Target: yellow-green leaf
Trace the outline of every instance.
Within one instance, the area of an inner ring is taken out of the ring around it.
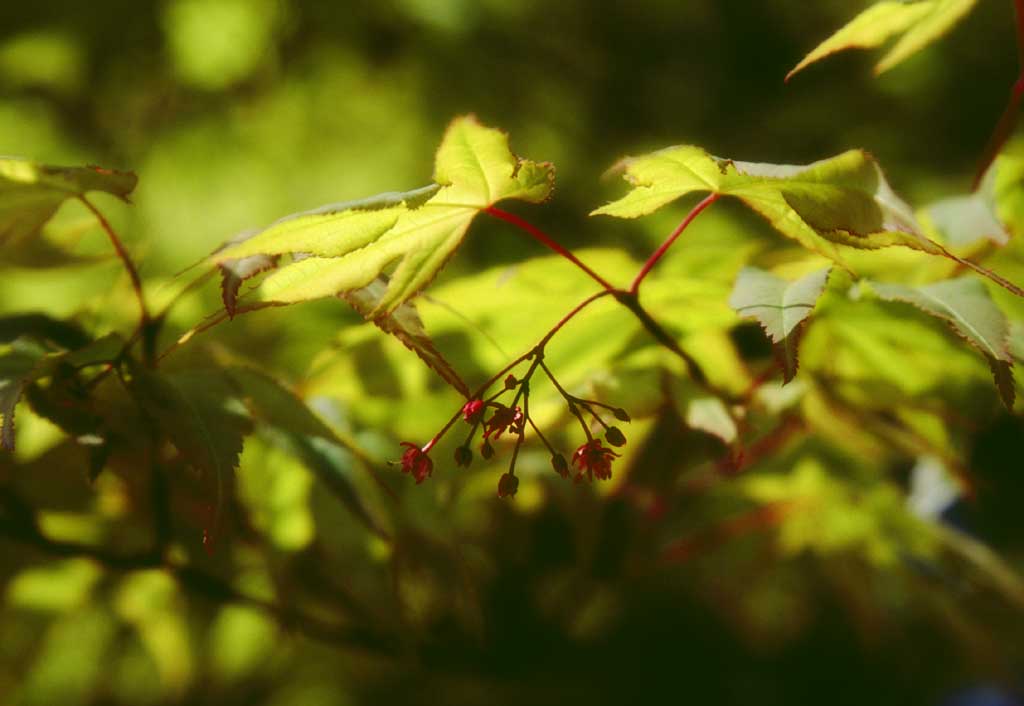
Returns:
[[[650,213],[684,195],[695,192],[710,192],[738,198],[769,221],[776,229],[814,251],[836,258],[835,243],[868,249],[899,245],[942,255],[941,248],[920,234],[911,209],[892,190],[875,160],[863,150],[853,150],[807,165],[779,165],[754,163],[716,158],[695,146],[680,146],[624,160],[625,177],[634,187],[620,199],[595,210],[593,214],[632,218]]]
[[[1008,345],[1009,327],[1005,317],[992,300],[984,286],[976,280],[968,277],[960,278],[919,286],[871,282],[871,287],[882,299],[908,303],[931,315],[946,321],[956,333],[985,355],[991,368],[998,391],[1006,406],[1012,409],[1015,393],[1012,374],[1012,359]]]
[[[271,274],[259,286],[257,295],[263,302],[292,303],[350,292],[368,286],[382,274],[389,274],[387,287],[369,316],[374,317],[390,313],[425,287],[453,254],[477,213],[503,199],[513,198],[537,203],[550,197],[555,171],[550,164],[519,160],[509,149],[507,136],[498,130],[481,125],[473,116],[454,119],[437,153],[434,174],[437,185],[405,194],[391,194],[365,202],[324,209],[285,219],[241,243],[223,249],[211,257],[218,266],[229,260],[259,255],[303,254],[301,258]]]
[[[84,167],[62,167],[43,165],[17,158],[0,158],[0,244],[17,241],[36,234],[53,215],[65,200],[94,191],[103,191],[125,200],[136,186],[136,174],[92,166]]]
[[[879,47],[891,38],[900,35],[899,39],[875,66],[875,73],[880,74],[892,68],[946,33],[972,9],[977,0],[921,0],[914,2],[903,2],[896,0],[884,0],[869,7],[814,49],[787,74],[786,80],[807,66],[835,53],[853,48],[869,49]]]

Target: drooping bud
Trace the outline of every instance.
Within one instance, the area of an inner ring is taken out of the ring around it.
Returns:
[[[611,445],[616,447],[620,447],[626,444],[626,438],[619,428],[615,427],[609,427],[606,432],[605,437],[606,441]]]
[[[561,477],[568,477],[569,473],[569,469],[567,461],[563,455],[559,453],[551,457],[551,462],[554,469]]]
[[[481,446],[480,452],[482,457],[486,460],[488,460],[494,456],[494,450],[489,441],[485,440]]]
[[[517,379],[514,375],[510,374],[504,379],[504,385],[506,390],[512,390],[519,384]]]
[[[631,420],[630,416],[624,409],[620,408],[613,409],[613,414],[617,420],[624,422],[630,422]]]
[[[455,449],[454,459],[457,466],[462,467],[468,467],[471,463],[473,456],[472,451],[466,446],[461,446]]]
[[[502,498],[514,496],[517,491],[519,483],[519,479],[511,473],[504,473],[499,480],[498,489],[498,496]]]

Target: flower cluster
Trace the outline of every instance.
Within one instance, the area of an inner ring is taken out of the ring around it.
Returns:
[[[618,427],[608,425],[599,410],[603,409],[617,420],[629,422],[629,415],[622,409],[572,395],[562,387],[544,362],[542,350],[535,350],[512,365],[533,359],[526,373],[521,380],[510,374],[505,377],[499,390],[489,397],[483,396],[512,366],[508,367],[489,381],[476,395],[469,399],[430,442],[421,448],[410,442],[402,442],[406,449],[401,461],[402,471],[409,473],[420,483],[431,475],[434,465],[428,453],[459,418],[471,427],[465,441],[455,449],[454,460],[458,467],[468,467],[473,460],[472,441],[480,431],[480,454],[485,459],[489,459],[496,453],[492,444],[507,434],[514,444],[508,471],[501,476],[498,485],[498,497],[507,497],[516,495],[520,479],[515,475],[515,464],[529,426],[551,454],[552,468],[563,478],[573,477],[576,482],[611,479],[612,461],[620,456],[609,447],[622,447],[627,439]],[[571,464],[552,445],[531,418],[529,410],[530,382],[537,370],[543,371],[554,387],[566,401],[570,413],[578,422],[587,440],[572,453]],[[604,442],[594,434],[584,418],[584,413],[590,416],[594,424],[603,430]],[[498,401],[501,396],[515,390],[511,403]]]

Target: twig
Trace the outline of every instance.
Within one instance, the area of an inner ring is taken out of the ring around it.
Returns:
[[[122,241],[101,211],[83,194],[77,197],[94,216],[104,230],[129,276],[140,310],[140,321],[137,332],[142,334],[144,357],[148,365],[153,366],[155,362],[155,353],[153,337],[151,330],[152,321],[146,305],[141,279],[137,269]]]

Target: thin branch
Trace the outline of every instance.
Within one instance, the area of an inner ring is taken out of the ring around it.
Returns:
[[[680,224],[667,238],[657,250],[650,256],[636,276],[629,290],[632,294],[637,294],[640,284],[649,272],[693,220],[706,208],[720,198],[720,193],[711,193],[695,206],[688,214]]]
[[[93,215],[107,235],[110,241],[129,276],[140,310],[140,321],[138,331],[142,334],[145,357],[148,364],[152,365],[155,359],[150,330],[152,321],[146,305],[141,279],[137,269],[122,241],[101,211],[84,195],[78,195],[78,198]]]
[[[761,506],[729,519],[689,537],[677,540],[663,550],[661,556],[662,562],[666,564],[676,564],[683,563],[701,554],[706,554],[723,545],[728,541],[749,533],[764,531],[777,527],[798,507],[798,503],[791,501],[781,501]]]
[[[636,292],[626,292],[621,290],[615,293],[616,300],[631,311],[649,333],[663,346],[674,353],[685,362],[689,376],[697,383],[725,399],[730,399],[731,396],[712,388],[706,374],[698,362],[680,347],[674,338],[640,305]]]
[[[573,263],[606,290],[614,289],[612,285],[582,262],[577,257],[538,228],[518,216],[502,210],[494,206],[490,206],[483,211],[519,228],[550,249]]]

